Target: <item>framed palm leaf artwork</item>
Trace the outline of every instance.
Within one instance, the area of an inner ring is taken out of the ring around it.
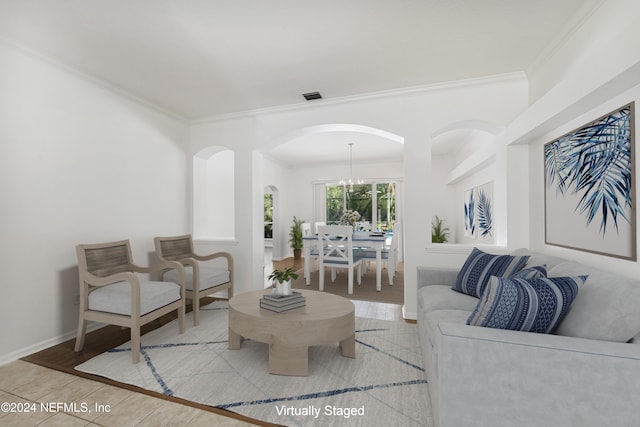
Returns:
[[[493,243],[495,233],[493,219],[493,182],[489,182],[482,185],[471,188],[464,191],[464,213],[465,237],[475,239],[487,243]]]
[[[489,182],[475,188],[475,193],[477,194],[476,209],[476,222],[477,234],[476,239],[485,243],[494,243],[493,203],[493,182]]]
[[[635,138],[634,103],[630,103],[593,121],[549,143],[544,145],[545,191],[545,240],[547,244],[590,252],[630,260],[636,260],[635,181]]]

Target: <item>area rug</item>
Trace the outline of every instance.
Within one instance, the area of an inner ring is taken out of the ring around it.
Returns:
[[[363,274],[361,286],[357,284],[357,280],[354,279],[353,294],[348,296],[348,278],[346,270],[338,270],[335,282],[331,282],[330,268],[326,268],[325,277],[324,291],[332,293],[350,299],[396,304],[404,304],[404,267],[403,263],[398,263],[396,274],[394,278],[393,287],[389,285],[387,270],[383,268],[381,279],[381,292],[376,291],[376,265],[373,261]],[[292,287],[297,288],[314,290],[318,290],[319,286],[319,274],[317,270],[313,271],[311,275],[310,285],[307,287],[302,268],[298,271],[299,275],[298,279],[292,281]]]
[[[356,359],[342,357],[338,345],[310,347],[309,352],[309,377],[293,377],[268,374],[268,345],[247,339],[239,350],[227,350],[228,306],[226,301],[215,301],[201,309],[200,326],[189,326],[183,335],[178,334],[176,320],[143,336],[140,364],[131,364],[130,342],[112,349],[76,367],[79,371],[97,375],[164,394],[232,411],[256,419],[287,426],[376,426],[381,425],[432,426],[424,369],[422,363],[415,324],[360,318],[356,318]],[[192,325],[191,314],[187,314],[187,325]]]

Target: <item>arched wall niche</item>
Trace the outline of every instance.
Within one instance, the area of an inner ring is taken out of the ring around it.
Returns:
[[[443,221],[443,225],[448,228],[448,243],[470,245],[506,245],[506,225],[504,221],[506,217],[506,168],[505,161],[498,146],[498,136],[505,130],[504,126],[492,122],[476,120],[466,120],[452,123],[442,127],[431,135],[432,183],[432,200],[434,208],[432,223],[436,223],[436,216]],[[469,214],[469,206],[473,206],[473,214]],[[482,205],[478,203],[479,193],[482,198]],[[485,208],[479,212],[479,206]]]
[[[195,239],[214,240],[233,240],[235,236],[235,169],[234,165],[235,153],[227,147],[221,146],[209,146],[195,153],[193,158],[193,234]]]

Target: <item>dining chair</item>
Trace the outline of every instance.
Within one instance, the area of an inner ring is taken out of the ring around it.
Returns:
[[[229,299],[233,296],[233,285],[234,267],[232,255],[226,252],[219,252],[206,255],[195,254],[193,240],[191,235],[183,235],[168,237],[158,237],[154,239],[156,255],[160,261],[179,261],[184,267],[186,280],[185,285],[185,298],[192,300],[192,307],[194,315],[194,326],[199,325],[200,298],[225,290]],[[168,270],[162,273],[165,280],[176,280],[175,271]],[[226,266],[214,265],[205,262],[216,259],[226,259]]]
[[[130,328],[131,340],[132,362],[137,363],[140,358],[140,327],[176,309],[178,314],[178,325],[180,334],[184,333],[185,303],[185,274],[181,263],[167,261],[148,267],[137,266],[133,262],[130,244],[128,240],[97,244],[82,244],[75,246],[78,262],[80,294],[79,319],[75,348],[76,352],[82,351],[85,340],[87,321],[116,325]],[[170,269],[176,272],[176,282],[152,281],[140,277],[135,273],[152,273],[160,271]]]
[[[353,294],[353,282],[354,268],[357,267],[357,276],[358,284],[361,284],[362,264],[362,257],[354,255],[353,244],[353,229],[350,225],[344,226],[325,226],[318,226],[318,248],[322,248],[318,254],[319,282],[319,290],[324,291],[324,279],[325,267],[331,267],[331,278],[333,283],[336,278],[336,268],[348,268],[348,294]]]
[[[325,226],[326,224],[326,222],[315,222],[314,225],[316,234],[317,233],[319,233],[318,228],[321,226]]]
[[[387,270],[389,285],[393,286],[393,278],[395,277],[398,257],[398,237],[397,233],[400,231],[399,223],[395,223],[391,235],[390,244],[381,250],[381,258]],[[376,259],[376,251],[371,248],[361,248],[359,251],[359,255],[365,258],[365,263]]]

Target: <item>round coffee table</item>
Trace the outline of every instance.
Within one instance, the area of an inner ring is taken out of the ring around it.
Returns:
[[[306,290],[295,290],[302,293],[306,300],[306,306],[279,313],[260,308],[260,300],[264,294],[271,293],[271,289],[241,293],[229,299],[229,320],[228,349],[240,349],[243,337],[269,344],[269,370],[270,374],[304,376],[308,376],[308,347],[312,345],[321,345],[339,342],[343,356],[355,358],[355,312],[353,303],[347,299],[328,293]]]

